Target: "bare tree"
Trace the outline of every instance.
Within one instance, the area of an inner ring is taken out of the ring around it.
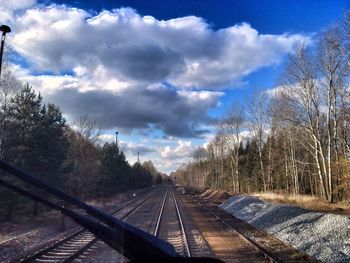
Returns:
[[[6,159],[7,145],[9,135],[12,133],[11,128],[10,122],[8,114],[8,105],[12,97],[20,91],[22,85],[15,77],[11,72],[5,63],[4,69],[1,76],[0,83],[0,159]]]
[[[100,128],[98,128],[97,123],[96,121],[92,120],[90,120],[88,116],[84,115],[85,116],[81,116],[78,120],[74,121],[73,125],[72,125],[74,129],[86,139],[93,143],[99,143],[100,141],[100,136],[102,132]]]
[[[272,96],[270,108],[270,113],[274,123],[272,130],[280,137],[282,138],[282,143],[281,147],[283,152],[284,174],[285,182],[285,187],[288,192],[292,192],[295,194],[299,194],[299,172],[298,165],[299,161],[296,154],[298,141],[298,137],[300,134],[297,122],[293,121],[295,119],[293,115],[293,109],[289,109],[288,96],[286,98],[285,90],[273,92]]]
[[[331,203],[333,200],[332,169],[332,155],[334,155],[335,162],[339,163],[338,126],[338,116],[340,111],[339,108],[341,100],[341,95],[344,94],[344,81],[348,68],[347,62],[342,51],[340,33],[337,27],[333,27],[323,34],[319,42],[318,51],[319,68],[322,87],[323,87],[324,104],[326,105],[326,124],[327,148],[326,152],[327,160],[327,173],[325,173],[327,181],[328,195],[328,199]]]
[[[248,123],[249,128],[255,140],[256,138],[259,157],[259,162],[264,191],[267,191],[269,187],[268,184],[268,179],[266,178],[266,174],[263,162],[263,149],[264,143],[267,137],[268,125],[267,115],[268,111],[268,96],[265,92],[261,91],[256,91],[251,97],[248,103],[246,108]]]
[[[350,11],[347,11],[344,16],[344,17],[339,23],[337,28],[340,32],[341,42],[341,51],[344,58],[346,59],[348,66],[350,66]]]
[[[69,128],[67,130],[67,136],[69,140],[69,146],[68,159],[71,170],[68,176],[67,185],[68,189],[76,194],[80,194],[84,197],[88,195],[90,191],[95,190],[96,189],[91,189],[95,186],[98,179],[99,171],[99,154],[96,146],[99,141],[100,129],[96,128],[96,122],[89,120],[87,116],[83,116],[73,124],[74,130]],[[86,191],[82,191],[83,188]]]
[[[321,110],[322,105],[320,88],[317,83],[317,72],[315,59],[311,55],[303,44],[297,48],[295,55],[290,58],[287,68],[286,79],[288,84],[285,88],[285,98],[289,105],[288,106],[292,113],[293,118],[291,121],[296,123],[302,127],[306,132],[309,137],[299,141],[310,153],[314,157],[320,184],[320,194],[327,199],[329,198],[328,184],[326,184],[327,176],[326,161],[324,151],[324,142],[322,139],[322,133],[321,129],[323,120]]]
[[[232,190],[237,193],[241,192],[240,191],[240,186],[239,163],[239,149],[242,138],[241,139],[240,135],[244,121],[244,112],[243,108],[239,102],[236,101],[232,103],[231,109],[227,112],[224,118],[220,123],[219,128],[221,132],[225,138],[224,142],[226,143],[228,150],[228,154],[230,158],[230,163],[232,183]]]
[[[205,184],[205,179],[208,174],[206,162],[206,159],[208,155],[206,149],[203,147],[198,147],[193,153],[193,157],[195,160],[195,167],[197,179],[197,184],[199,187],[203,187]]]
[[[210,142],[207,148],[208,148],[208,154],[210,166],[210,171],[213,176],[214,180],[214,185],[212,185],[216,188],[219,188],[222,183],[222,181],[224,177],[224,171],[225,173],[224,167],[225,141],[224,137],[222,133],[218,133],[215,137],[213,141]]]

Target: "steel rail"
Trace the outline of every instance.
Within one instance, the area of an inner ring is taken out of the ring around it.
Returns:
[[[172,192],[172,194],[176,209],[177,213],[177,214],[181,228],[183,235],[183,237],[185,245],[186,252],[188,257],[191,257],[191,253],[187,237],[185,229],[181,215],[176,199],[174,192]]]
[[[271,262],[275,262],[280,263],[290,261],[289,259],[281,258],[279,255],[275,254],[271,251],[269,251],[251,237],[245,235],[239,231],[239,228],[235,228],[232,224],[228,223],[225,218],[223,218],[215,212],[209,208],[205,206],[206,201],[201,199],[197,197],[192,196],[191,199],[207,211],[227,227],[235,233],[241,238],[248,244],[258,251],[264,255],[265,259]],[[302,259],[298,260],[294,256],[292,260],[294,262],[319,262],[318,260],[307,254],[303,252],[297,250],[288,244],[283,243],[283,245],[301,254],[300,257]],[[271,239],[270,241],[282,242],[282,241],[270,234],[260,229],[255,228],[253,229],[263,236]],[[279,244],[275,245],[269,248],[277,248],[281,245]],[[285,249],[282,254],[286,254]],[[204,201],[203,203],[198,200]],[[289,252],[292,253],[294,252]]]
[[[279,263],[277,262],[281,262],[277,259],[271,254],[265,250],[258,244],[250,238],[245,236],[239,232],[224,220],[209,209],[200,202],[194,198],[191,199],[194,200],[194,201],[207,211],[232,231],[239,235],[246,243],[254,247],[255,249],[263,254],[265,258],[265,260],[268,260],[268,262]]]
[[[158,236],[159,232],[160,223],[163,215],[165,203],[168,195],[169,186],[168,186],[162,202],[161,208],[159,214],[156,225],[155,229],[153,233],[154,236]]]
[[[66,263],[71,262],[76,259],[92,246],[100,239],[96,237],[87,244],[81,248],[74,254],[70,256],[70,257],[63,261],[64,262]],[[159,190],[158,188],[156,192],[156,190],[151,193],[132,209],[126,213],[126,214],[121,217],[121,221],[125,219],[134,212],[142,205]],[[126,205],[124,208],[127,207]]]
[[[22,260],[19,262],[30,262],[52,251],[62,245],[66,243],[76,237],[90,231],[82,228],[76,232],[44,249],[38,252],[33,255]],[[138,208],[157,192],[160,189],[156,189],[150,193],[139,197],[139,198],[130,201],[126,204],[120,207],[116,210],[111,213],[111,216],[119,212],[128,207],[136,202],[141,200],[141,202],[119,219],[123,220]],[[81,255],[98,241],[101,239],[95,237],[90,241],[75,252],[63,261],[61,262],[71,262],[77,258]]]

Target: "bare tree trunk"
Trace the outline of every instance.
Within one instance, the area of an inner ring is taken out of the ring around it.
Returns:
[[[236,165],[235,169],[236,173],[235,171],[236,177],[236,192],[239,193],[240,193],[240,180],[239,176],[240,178],[239,171],[239,147],[237,147],[236,154]],[[237,135],[237,140],[239,140],[238,137]]]
[[[299,194],[299,184],[298,171],[295,159],[295,151],[293,141],[291,137],[290,138],[290,152],[291,162],[293,178],[293,188],[294,194]]]
[[[331,98],[331,90],[332,89],[328,88],[328,103],[327,122],[327,174],[326,172],[328,179],[328,191],[329,191],[328,195],[328,199],[331,203],[332,199],[332,182],[331,159],[331,146],[332,142],[331,129],[331,103],[332,105]],[[330,81],[330,85],[332,85],[332,81]]]
[[[263,162],[262,153],[262,146],[260,143],[258,149],[259,157],[259,161],[261,172],[261,174],[263,182],[263,186],[264,192],[267,192],[267,185],[265,177]]]
[[[318,143],[316,139],[314,137],[315,154],[314,152],[315,158],[315,159],[317,167],[317,172],[319,177],[320,187],[320,191],[321,197],[326,197],[324,198],[328,199],[327,192],[326,192],[324,179],[322,175],[321,166],[320,161],[318,157],[319,156],[318,149]]]
[[[271,159],[272,160],[271,156],[273,155],[271,153],[272,149],[271,140],[270,138],[268,145],[268,156],[267,173],[267,185],[268,191],[271,191],[272,189],[272,180],[271,175],[272,171],[270,170],[272,170],[271,165],[272,167],[271,161],[272,163]]]

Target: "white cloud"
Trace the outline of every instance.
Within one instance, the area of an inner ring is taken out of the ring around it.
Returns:
[[[261,67],[277,64],[285,54],[292,52],[293,46],[299,41],[308,41],[307,37],[298,34],[288,35],[264,35],[260,34],[248,24],[244,23],[216,31],[212,30],[208,24],[200,18],[192,16],[162,21],[149,16],[140,16],[134,10],[127,8],[110,11],[104,11],[94,16],[85,11],[80,9],[54,5],[49,7],[40,7],[28,9],[25,13],[15,17],[14,25],[16,33],[12,37],[11,44],[17,52],[35,64],[37,70],[47,70],[57,72],[74,69],[75,73],[80,76],[82,68],[85,74],[93,75],[96,69],[101,68],[110,76],[122,82],[158,82],[167,81],[181,88],[222,88],[232,83],[241,81],[244,76]]]
[[[191,158],[192,158],[192,154],[195,148],[191,141],[179,140],[174,144],[168,145],[158,150],[158,158],[155,158],[154,163],[158,169],[167,173],[174,171],[179,167],[184,164],[188,163]]]
[[[136,85],[133,86],[126,83],[121,82],[116,79],[110,79],[108,75],[100,74],[96,73],[94,78],[86,76],[79,77],[68,75],[46,75],[32,76],[29,71],[22,68],[13,64],[13,70],[20,79],[25,82],[29,82],[35,89],[41,93],[46,101],[58,104],[62,109],[65,116],[71,122],[86,114],[91,120],[96,120],[99,126],[104,129],[116,128],[133,130],[134,129],[147,129],[156,128],[171,136],[196,137],[201,136],[209,130],[203,129],[199,129],[202,124],[211,123],[212,121],[206,114],[209,109],[215,107],[220,99],[224,94],[223,92],[207,91],[193,91],[177,90],[173,88],[169,88],[161,84],[153,84],[144,86]]]
[[[33,0],[15,0],[17,1],[11,0],[0,0],[0,21],[5,24],[12,23],[10,24],[15,23],[15,14],[22,10],[29,8],[35,5],[37,1]]]
[[[66,79],[62,77],[49,77],[45,78],[37,78],[36,81],[42,81],[42,84],[51,83],[51,88],[56,84],[61,84],[63,88],[58,89],[51,93],[51,89],[38,89],[43,92],[45,101],[53,102],[59,104],[69,121],[73,121],[84,115],[88,115],[90,119],[96,120],[101,128],[105,129],[120,128],[132,130],[135,129],[155,129],[163,131],[164,134],[168,135],[184,137],[198,137],[203,135],[207,130],[201,129],[200,125],[212,122],[211,118],[207,116],[207,111],[215,106],[220,98],[223,94],[220,92],[210,92],[205,96],[201,96],[201,91],[196,92],[186,95],[182,92],[166,88],[145,90],[137,87],[123,90],[117,93],[112,93],[108,90],[103,89],[99,90],[86,90],[82,92],[74,88],[75,82],[69,77]]]
[[[175,160],[173,159],[180,159],[187,158],[191,156],[194,149],[194,148],[191,141],[187,141],[179,140],[176,147],[173,147],[167,146],[161,151],[161,155],[163,158]]]
[[[232,83],[237,83],[241,81],[243,77],[263,66],[268,66],[279,63],[285,53],[291,53],[295,44],[301,41],[310,41],[306,37],[297,34],[293,35],[261,35],[248,24],[244,23],[243,24],[220,30],[213,33],[210,41],[217,47],[219,51],[214,57],[210,56],[200,56],[191,60],[188,60],[187,69],[184,73],[178,76],[174,83],[182,86],[191,87],[224,87]]]
[[[115,135],[107,134],[102,134],[98,136],[98,139],[101,140],[102,143],[112,143],[116,141],[116,139]]]
[[[141,163],[147,160],[151,160],[159,171],[167,173],[176,170],[178,166],[183,164],[187,162],[191,156],[194,148],[191,141],[176,140],[175,138],[161,139],[157,139],[147,138],[140,141],[134,141],[131,137],[127,137],[123,134],[124,138],[128,138],[119,141],[120,148],[124,153],[127,159],[132,166],[137,160],[137,153],[141,154],[140,155],[140,159]],[[106,142],[110,143],[115,142],[115,136],[111,134],[102,134],[99,138],[102,142],[102,143]]]
[[[31,7],[36,4],[36,1],[34,0],[15,0],[17,1],[9,0],[1,0],[0,3],[2,8],[10,10],[14,10],[23,9]]]

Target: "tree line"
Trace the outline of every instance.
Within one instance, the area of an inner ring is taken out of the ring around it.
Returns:
[[[173,174],[181,183],[193,186],[206,186],[225,189],[238,193],[247,193],[257,191],[315,195],[331,202],[350,199],[350,92],[349,88],[350,64],[350,12],[347,12],[343,19],[320,34],[312,44],[300,43],[289,57],[277,88],[273,90],[258,90],[243,102],[237,101],[232,103],[232,107],[218,123],[216,137],[205,147],[199,147],[194,153],[192,162],[180,168]]]
[[[162,180],[162,174],[158,172],[151,161],[147,161],[142,164],[138,163],[131,165],[127,162],[124,153],[120,149],[116,142],[110,143],[100,141],[101,132],[97,129],[95,124],[86,117],[81,118],[71,125],[66,122],[59,107],[51,103],[45,104],[41,95],[34,90],[29,84],[22,85],[6,67],[1,78],[0,101],[0,158],[5,161],[25,171],[33,174],[75,196],[84,200],[99,197],[107,197],[127,190],[148,187],[154,184],[159,184]],[[14,211],[20,210],[24,213],[33,210],[32,216],[46,210],[37,204],[29,202],[24,198],[0,186],[0,209],[5,219],[11,219]],[[16,179],[8,178],[17,184]],[[32,189],[28,186],[21,185],[27,189]]]

